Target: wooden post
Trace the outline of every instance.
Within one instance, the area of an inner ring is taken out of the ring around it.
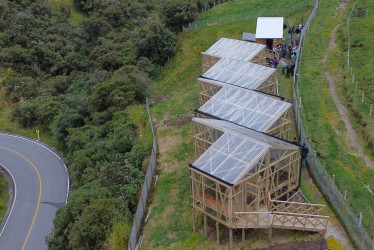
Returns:
[[[364,230],[362,230],[362,237],[361,246],[361,250],[365,250],[365,237],[366,235]]]
[[[229,241],[230,241],[229,245],[229,249],[233,250],[234,248],[233,239],[233,235],[232,228],[229,228]]]
[[[355,94],[357,91],[357,82],[356,80],[355,89]]]
[[[364,101],[364,90],[362,93],[362,104]]]
[[[245,228],[242,228],[242,242],[244,245],[245,239]]]
[[[269,240],[269,245],[273,244],[272,243],[272,227],[269,227],[268,234],[269,232],[269,237],[268,242]]]
[[[130,250],[134,250],[133,246],[132,245],[130,240],[129,243],[129,248]]]
[[[216,230],[217,242],[216,240],[217,247],[220,243],[220,237],[219,228],[219,224],[220,223],[216,222]]]
[[[332,188],[334,188],[335,180],[335,175],[333,175],[332,178],[332,184],[333,182]]]
[[[373,104],[370,105],[370,110],[369,114],[370,118],[372,116]]]
[[[347,195],[347,191],[344,191],[344,197],[343,206],[342,219],[344,222],[346,207],[346,201]]]
[[[207,215],[204,214],[204,236],[206,239],[208,235],[207,232]]]
[[[196,212],[194,208],[192,208],[193,218],[193,233],[196,233],[196,216],[195,218],[196,214],[195,215]]]
[[[134,220],[137,231],[138,234],[139,232],[139,228],[140,230],[138,222],[137,221],[137,220],[135,216]]]
[[[358,226],[361,227],[362,223],[362,212],[360,212],[359,217],[359,221]]]
[[[313,172],[316,171],[316,156],[317,154],[315,150],[314,152],[313,165]]]

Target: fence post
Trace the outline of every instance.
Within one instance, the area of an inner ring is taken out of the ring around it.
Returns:
[[[362,212],[360,212],[359,217],[359,222],[358,226],[361,227],[362,223]]]
[[[362,93],[362,104],[364,101],[364,90]]]
[[[362,230],[362,234],[361,249],[364,250],[365,248],[365,239],[366,233],[365,235],[365,230]]]
[[[373,104],[370,105],[370,110],[369,115],[371,118],[372,114]]]
[[[332,185],[333,183],[332,188],[334,188],[335,182],[335,175],[333,175],[332,178]]]
[[[343,206],[342,219],[344,222],[346,207],[346,201],[347,195],[347,191],[344,191],[344,197]]]
[[[316,151],[314,151],[313,159],[313,163],[312,166],[313,164],[312,172],[314,173],[316,170]]]

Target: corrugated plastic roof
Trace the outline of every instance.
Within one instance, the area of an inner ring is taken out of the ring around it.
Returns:
[[[297,149],[298,147],[288,142],[280,140],[275,138],[234,124],[226,121],[200,118],[193,118],[193,121],[199,123],[206,125],[224,132],[224,134],[209,147],[192,165],[195,168],[227,183],[234,185],[240,181],[257,163],[266,153],[271,148],[284,148],[284,147]]]
[[[244,61],[248,62],[253,59],[256,55],[267,46],[259,44],[239,40],[224,38],[222,38],[215,43],[206,51],[201,53],[203,54],[210,55],[215,57],[224,58],[230,58]]]
[[[202,76],[202,78],[205,78],[218,81],[237,86],[242,88],[251,89],[256,89],[264,83],[272,74],[276,72],[276,69],[252,63],[225,58],[220,60],[206,72]],[[202,80],[201,78],[198,80]]]
[[[266,132],[291,106],[291,104],[253,91],[244,90],[228,87],[223,87],[201,107],[197,110],[199,111],[243,126],[262,132]]]

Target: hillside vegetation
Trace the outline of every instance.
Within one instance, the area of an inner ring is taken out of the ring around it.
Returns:
[[[145,113],[133,112],[134,108],[143,103],[153,86],[152,78],[162,66],[174,53],[177,41],[176,35],[186,23],[192,22],[199,12],[213,5],[213,1],[166,0],[162,1],[126,0],[100,1],[96,0],[74,1],[23,0],[13,1],[0,1],[0,79],[1,113],[0,122],[1,130],[34,137],[33,131],[37,128],[41,130],[42,140],[56,146],[64,153],[72,183],[72,193],[67,205],[57,211],[54,230],[47,241],[50,249],[125,248],[139,187],[144,178],[142,162],[149,153],[152,140],[144,131],[146,127],[137,120]]]
[[[352,0],[343,10],[343,14],[339,16],[340,10],[338,1],[329,0],[322,1],[314,21],[309,31],[305,42],[300,75],[300,93],[302,99],[308,135],[311,139],[321,161],[326,162],[326,169],[330,176],[335,175],[336,184],[342,192],[347,191],[348,200],[358,214],[363,211],[363,223],[371,236],[374,231],[374,196],[372,192],[374,185],[374,170],[369,169],[361,158],[356,154],[349,141],[346,128],[332,98],[329,88],[329,83],[322,71],[322,60],[329,44],[331,32],[336,25],[340,24],[335,39],[337,45],[328,56],[326,65],[328,70],[336,79],[336,84],[342,100],[349,104],[347,88],[352,83],[347,69],[346,50],[346,18],[353,4]],[[360,127],[358,119],[351,112],[351,123],[360,131],[371,128]],[[353,48],[352,56],[357,57],[361,48]],[[362,137],[360,142],[363,146],[367,145],[366,138]],[[352,32],[358,35],[360,29],[351,27]],[[365,56],[361,60],[369,64],[371,60]],[[372,47],[372,42],[367,41],[364,46]],[[350,39],[353,44],[360,38],[356,37]],[[361,68],[354,63],[358,58],[352,62],[353,68]],[[373,152],[367,146],[367,152],[373,156]],[[365,88],[364,83],[360,82],[360,87]],[[364,37],[364,31],[359,36]],[[370,77],[369,73],[364,77]],[[366,69],[362,68],[361,73]]]

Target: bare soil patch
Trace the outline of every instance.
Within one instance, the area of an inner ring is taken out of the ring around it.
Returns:
[[[172,150],[176,148],[183,142],[182,137],[178,135],[179,136],[171,136],[159,137],[158,140],[158,147],[159,153],[158,162],[162,163],[161,166],[162,171],[166,172],[167,173],[172,171],[176,169],[179,165],[172,162],[167,161],[168,157],[168,155]]]
[[[328,249],[327,243],[325,239],[322,239],[324,238],[314,241],[295,241],[286,243],[278,244],[279,245],[263,248],[257,248],[254,250],[293,250],[297,249],[310,250],[323,250]]]

